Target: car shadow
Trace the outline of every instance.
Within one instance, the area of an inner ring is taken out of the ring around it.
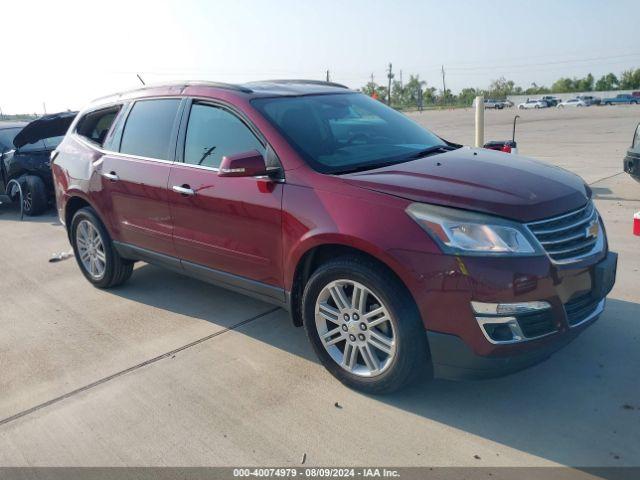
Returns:
[[[576,466],[593,464],[592,452],[601,450],[614,465],[635,465],[640,464],[640,352],[640,304],[611,299],[600,319],[569,345],[541,364],[516,374],[492,380],[456,382],[443,380],[423,381],[395,394],[370,398],[420,416],[558,463]],[[118,296],[210,322],[216,323],[216,307],[206,290],[218,288],[148,265],[143,265],[135,270],[132,283],[111,291]],[[280,311],[240,327],[238,331],[257,340],[313,362],[318,362],[302,329],[292,327],[287,312]],[[171,296],[156,294],[171,289]],[[628,445],[628,438],[635,438],[635,445]],[[265,303],[265,312],[271,307]]]
[[[31,216],[23,215],[22,222],[47,223],[54,225],[61,225],[55,208],[51,207],[46,210],[41,214],[36,216]],[[20,205],[15,202],[11,203],[0,203],[0,221],[20,221]]]

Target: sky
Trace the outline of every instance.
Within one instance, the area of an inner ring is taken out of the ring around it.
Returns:
[[[2,3],[2,66],[0,70],[0,108],[5,114],[50,112],[81,108],[96,97],[139,86],[138,72],[148,84],[203,79],[235,83],[276,78],[324,79],[327,69],[332,80],[356,89],[366,84],[373,73],[376,82],[385,83],[387,66],[391,61],[397,78],[417,74],[431,86],[442,89],[441,68],[444,64],[446,86],[455,93],[465,87],[487,87],[493,79],[503,76],[526,88],[532,83],[548,85],[561,76],[600,75],[640,67],[640,40],[637,35],[640,6],[637,0],[437,0],[169,0],[47,1],[16,0]]]

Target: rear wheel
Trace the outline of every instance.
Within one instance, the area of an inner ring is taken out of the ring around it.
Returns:
[[[39,176],[29,175],[22,178],[20,182],[23,195],[23,212],[28,216],[35,216],[44,212],[47,207],[47,197],[45,184]]]
[[[314,349],[323,365],[338,379],[347,386],[370,393],[388,393],[401,388],[417,379],[426,370],[429,360],[425,329],[413,300],[403,285],[384,268],[370,260],[355,256],[347,256],[326,263],[313,274],[306,285],[303,297],[303,318],[306,331]]]
[[[76,260],[84,276],[95,286],[99,288],[110,288],[122,284],[131,276],[133,269],[133,261],[122,259],[113,246],[111,239],[106,229],[91,206],[80,209],[74,216],[70,228],[70,236]]]

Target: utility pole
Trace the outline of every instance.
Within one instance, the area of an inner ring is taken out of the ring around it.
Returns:
[[[446,96],[446,91],[445,76],[445,72],[443,64],[442,66],[442,73],[443,91],[443,103],[444,103]]]
[[[476,95],[475,104],[476,109],[475,114],[475,148],[481,148],[484,144],[484,97],[481,95],[477,96]],[[515,119],[514,122],[515,125]]]
[[[403,87],[403,79],[402,70],[400,70],[399,73],[400,85],[402,89]]]
[[[392,80],[394,77],[394,75],[392,71],[392,63],[389,63],[389,69],[387,74],[388,80],[388,91],[387,93],[388,105],[391,106],[391,84]]]
[[[46,107],[46,105],[44,101],[43,104],[43,110],[45,115],[47,114]]]
[[[374,84],[374,73],[371,73],[370,80],[371,84]]]
[[[326,70],[326,82],[330,82],[330,71],[328,70]]]
[[[3,114],[1,106],[0,109],[0,119],[3,119]]]

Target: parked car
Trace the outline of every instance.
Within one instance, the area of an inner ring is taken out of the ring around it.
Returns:
[[[622,104],[636,104],[640,103],[640,98],[634,96],[629,94],[619,94],[615,97],[609,98],[605,98],[601,101],[603,105]]]
[[[633,93],[632,91],[632,96],[638,98],[640,98],[640,91],[634,91]]]
[[[596,97],[588,95],[580,95],[582,96],[577,96],[576,98],[583,101],[587,106],[596,105],[600,105],[602,100],[598,97]]]
[[[183,83],[118,94],[98,100],[80,114],[52,156],[58,213],[67,230],[79,268],[88,281],[100,289],[123,284],[132,274],[134,261],[147,261],[287,308],[295,325],[303,325],[321,363],[344,384],[369,392],[388,392],[408,384],[426,369],[438,377],[459,378],[485,377],[510,373],[541,361],[573,339],[600,315],[615,278],[617,255],[609,251],[603,223],[591,199],[591,189],[577,175],[516,155],[463,147],[444,140],[380,102],[336,84],[285,80],[234,85],[207,83]]]
[[[554,107],[558,105],[561,101],[560,99],[554,96],[543,96],[541,100],[545,102],[546,103],[548,107]]]
[[[503,101],[503,106],[506,108],[512,108],[514,105],[515,104],[511,101],[507,99]]]
[[[3,136],[0,132],[0,143],[4,144],[0,165],[0,195],[14,199],[18,198],[18,187],[9,181],[15,178],[23,190],[23,212],[27,215],[32,216],[40,214],[45,210],[54,197],[53,182],[50,165],[50,154],[62,140],[66,131],[73,120],[77,112],[64,112],[56,114],[46,115],[35,120],[28,124],[20,125],[1,130],[11,132]],[[8,149],[9,138],[11,142],[11,150]]]
[[[502,109],[504,108],[504,104],[502,101],[493,99],[485,99],[484,102],[484,108],[487,109]]]
[[[545,101],[541,100],[536,100],[528,99],[527,101],[522,103],[518,105],[518,109],[533,109],[546,108],[549,106],[548,105]]]
[[[630,149],[628,150],[623,162],[623,169],[633,178],[640,183],[640,122],[635,130]]]
[[[584,107],[588,106],[586,102],[578,98],[573,98],[575,99],[570,99],[560,102],[557,106],[557,108],[572,107]]]

